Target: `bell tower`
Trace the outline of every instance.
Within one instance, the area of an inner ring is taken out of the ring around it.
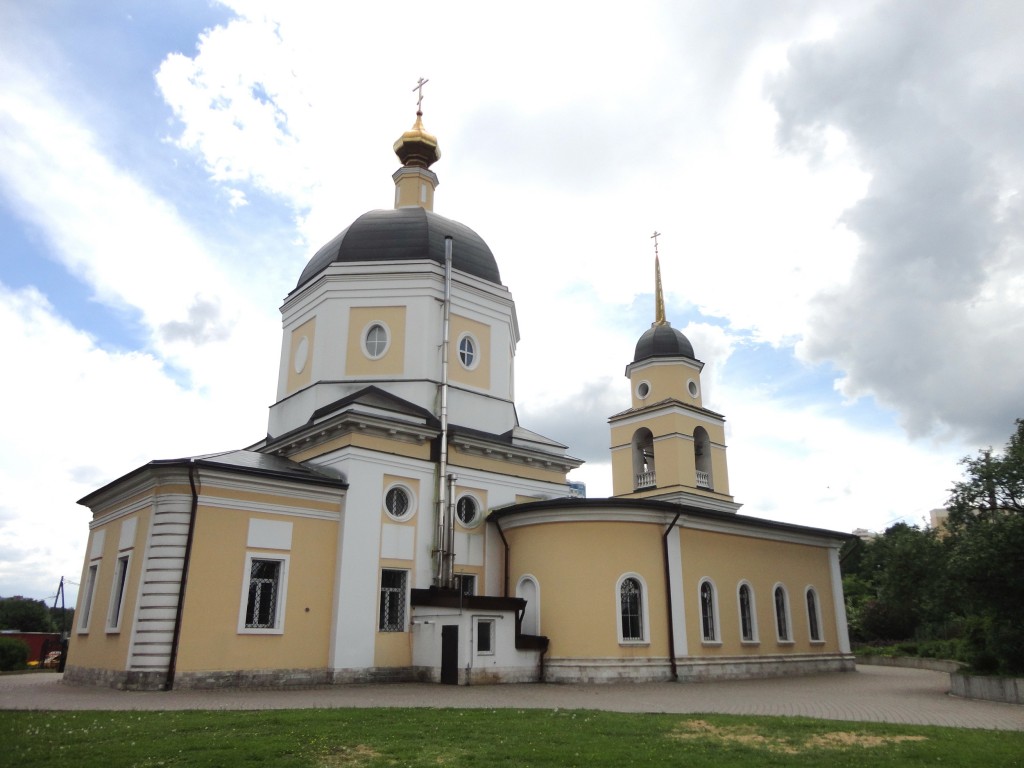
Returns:
[[[613,497],[649,498],[693,504],[720,511],[735,512],[738,508],[729,491],[723,416],[704,407],[702,400],[701,374],[704,364],[696,359],[691,342],[666,320],[656,236],[655,232],[655,320],[637,342],[633,361],[626,366],[625,374],[630,380],[631,408],[610,417],[613,482]]]

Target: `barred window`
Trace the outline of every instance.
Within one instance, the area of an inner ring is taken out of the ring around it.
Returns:
[[[406,616],[406,589],[408,572],[403,570],[384,569],[381,574],[379,628],[383,632],[405,632]]]
[[[818,602],[816,593],[814,589],[809,587],[806,593],[806,598],[809,627],[809,634],[811,642],[822,642],[821,626]]]
[[[791,640],[788,599],[784,587],[780,585],[774,589],[774,598],[776,618],[777,635],[779,642],[790,642]]]
[[[478,520],[479,510],[479,506],[473,496],[465,495],[458,500],[456,507],[456,514],[461,524],[466,527],[470,527],[476,524]]]
[[[408,515],[410,511],[410,498],[408,492],[402,487],[396,486],[387,491],[385,499],[386,510],[391,517],[400,520],[405,519]]]
[[[277,624],[282,561],[253,558],[251,561],[245,623],[245,628],[256,629],[276,628]]]
[[[622,640],[627,641],[644,641],[642,607],[642,588],[638,579],[629,576],[621,582],[620,589],[620,616]]]
[[[707,642],[716,642],[718,639],[716,625],[714,589],[713,585],[708,581],[703,581],[700,586],[700,600],[702,623],[702,639]]]
[[[739,589],[739,604],[741,624],[741,637],[744,642],[755,642],[756,636],[754,621],[751,589],[748,584],[742,584]]]

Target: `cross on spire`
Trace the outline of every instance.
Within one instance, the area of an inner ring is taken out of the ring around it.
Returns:
[[[423,113],[421,109],[423,96],[422,89],[425,84],[429,82],[429,79],[425,79],[420,77],[416,86],[411,90],[418,92],[417,107],[417,114]]]
[[[656,231],[655,230],[651,237],[654,241],[654,247],[655,251],[656,259],[658,258],[658,243],[657,238],[662,234]]]

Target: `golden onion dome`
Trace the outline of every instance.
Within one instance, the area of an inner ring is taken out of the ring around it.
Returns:
[[[412,128],[404,133],[395,143],[393,149],[405,167],[406,166],[428,168],[439,159],[441,155],[436,137],[430,134],[423,128],[422,113],[418,110],[416,120]]]

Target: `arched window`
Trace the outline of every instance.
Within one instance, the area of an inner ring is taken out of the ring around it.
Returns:
[[[781,642],[792,642],[792,637],[789,610],[788,596],[784,587],[780,584],[775,586],[774,593],[774,602],[776,621],[777,639]]]
[[[711,448],[709,435],[703,427],[697,427],[694,432],[693,440],[697,487],[709,489],[713,489],[712,474]]]
[[[653,435],[649,429],[642,428],[633,433],[632,444],[634,475],[634,489],[656,487],[655,461],[653,439]]]
[[[620,643],[646,643],[648,636],[647,609],[645,586],[641,577],[637,574],[627,574],[621,577],[617,585],[618,630]]]
[[[738,601],[742,642],[752,643],[757,642],[758,638],[756,619],[756,612],[753,591],[748,583],[742,581],[738,590]]]
[[[820,606],[815,589],[809,586],[806,591],[806,603],[808,620],[809,636],[811,642],[822,642],[823,638],[821,630],[821,625]]]
[[[709,579],[701,580],[699,591],[701,615],[702,641],[712,643],[719,642],[717,611],[717,601],[713,583]]]
[[[516,587],[516,595],[526,601],[521,624],[521,633],[531,635],[538,635],[540,631],[540,593],[538,581],[532,575],[524,575],[519,580]]]

